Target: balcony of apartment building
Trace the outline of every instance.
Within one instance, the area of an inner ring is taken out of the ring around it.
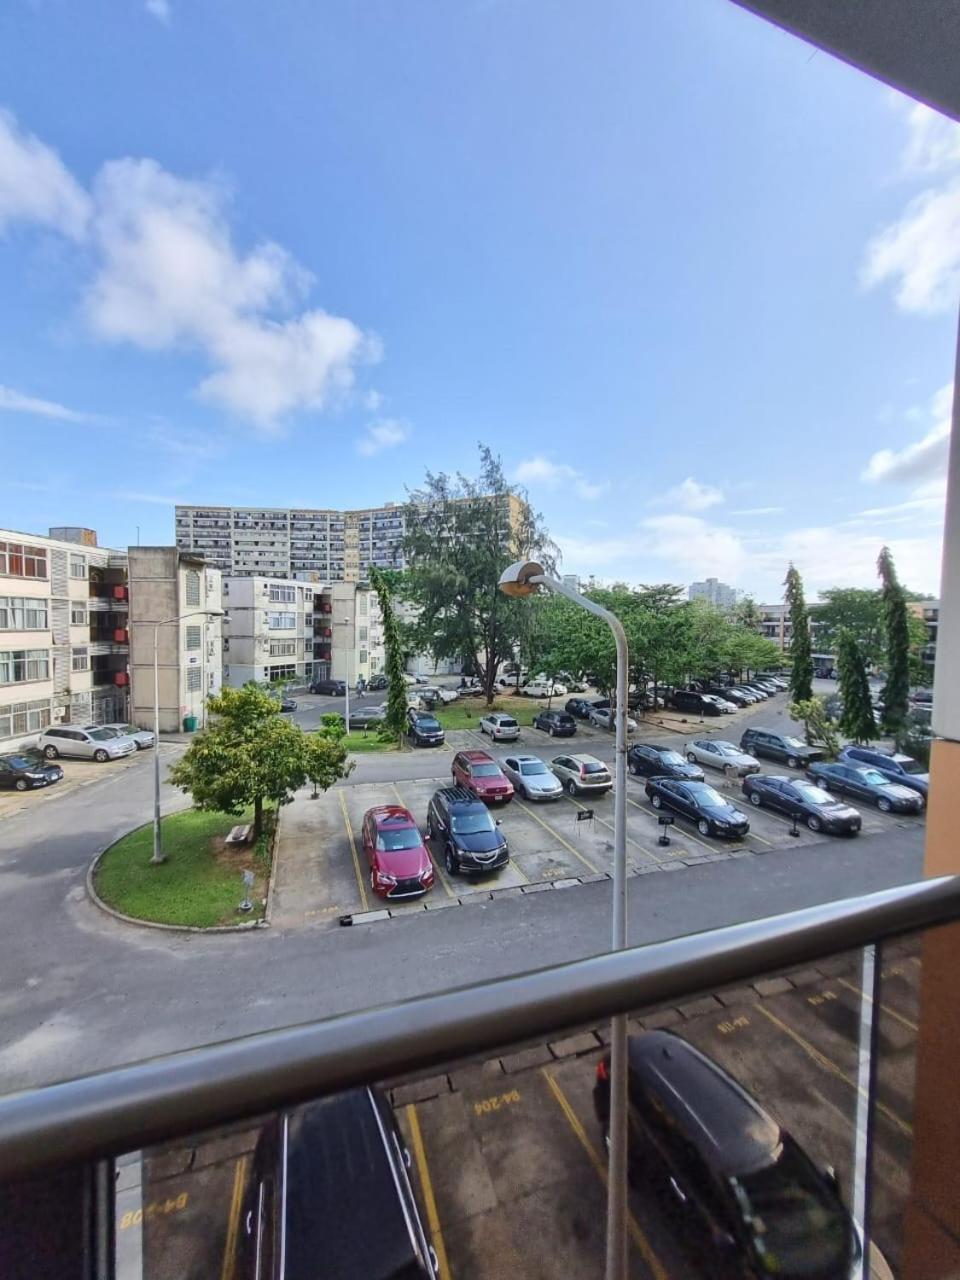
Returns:
[[[88,609],[92,612],[110,611],[115,612],[126,612],[129,605],[129,593],[126,581],[126,568],[119,565],[113,566],[91,566],[89,573],[89,588]]]
[[[129,648],[128,613],[124,610],[108,608],[89,612],[89,648],[91,654],[127,653]]]
[[[128,662],[128,649],[124,647],[109,653],[94,653],[91,648],[89,663],[92,684],[94,688],[109,686],[125,688],[129,685]]]

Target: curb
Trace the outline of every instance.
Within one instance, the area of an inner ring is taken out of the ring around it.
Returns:
[[[120,835],[96,854],[88,866],[85,876],[85,886],[89,899],[104,913],[124,923],[144,928],[181,934],[227,934],[252,932],[270,927],[265,913],[263,920],[244,922],[232,925],[205,927],[201,926],[175,925],[132,917],[108,905],[95,890],[94,881],[96,870],[103,856],[121,840],[152,823],[143,823]],[[274,867],[273,858],[275,841],[279,823],[274,828],[271,850],[271,880]]]

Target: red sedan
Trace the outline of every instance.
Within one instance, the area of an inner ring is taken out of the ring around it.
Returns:
[[[362,845],[371,869],[371,886],[375,893],[392,900],[419,897],[432,888],[434,881],[434,867],[414,818],[406,808],[393,805],[383,805],[367,810],[362,823]]]
[[[493,758],[484,750],[459,751],[452,762],[452,776],[454,784],[464,787],[479,799],[486,802],[508,802],[514,796],[514,787]]]

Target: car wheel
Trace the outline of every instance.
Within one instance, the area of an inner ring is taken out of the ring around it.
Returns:
[[[652,806],[656,809],[660,809],[662,805],[662,800],[658,793],[654,793],[651,798],[651,802]]]
[[[890,800],[884,797],[878,798],[878,808],[881,812],[888,813],[891,811],[892,806]]]
[[[815,815],[811,815],[807,817],[806,824],[809,829],[814,832],[819,832],[822,828],[822,821]]]
[[[709,822],[705,819],[700,819],[697,824],[698,830],[702,836],[706,836],[710,835],[711,831]]]
[[[687,752],[687,758],[688,762],[692,763],[696,763],[696,759],[697,759],[696,755],[692,752]]]
[[[15,787],[16,790],[22,792],[28,790],[28,784],[26,780],[22,778],[16,780]]]
[[[789,768],[799,768],[799,763],[798,758],[795,756],[788,756],[786,762]]]
[[[568,779],[566,783],[566,790],[571,797],[575,797],[577,793],[577,789],[575,784],[572,779]]]
[[[99,763],[105,763],[109,757],[107,751],[103,749],[97,749],[94,754],[95,761]]]
[[[749,794],[749,801],[757,808],[761,807],[762,802],[762,798],[760,793],[756,791],[751,791]]]
[[[448,844],[445,850],[445,864],[447,872],[451,875],[458,874],[460,870],[459,863],[451,846]]]
[[[43,753],[46,759],[50,759],[51,760],[59,758],[59,753],[56,747],[48,744],[44,749]]]
[[[553,726],[551,725],[548,730],[549,737],[550,736],[555,736],[555,730]]]

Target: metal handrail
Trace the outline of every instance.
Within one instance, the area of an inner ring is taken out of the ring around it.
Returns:
[[[745,980],[756,975],[960,919],[960,875],[934,879],[670,940],[281,1030],[262,1033],[0,1098],[0,1181],[27,1176],[52,1167],[102,1158],[303,1102],[332,1091],[426,1068],[530,1039]]]

